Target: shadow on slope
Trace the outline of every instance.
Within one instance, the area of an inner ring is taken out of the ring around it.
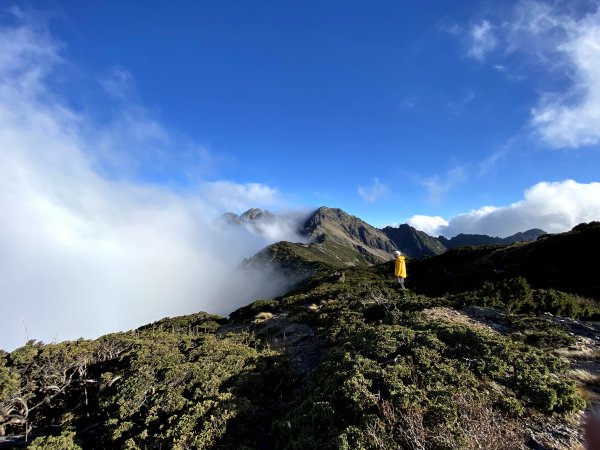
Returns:
[[[479,288],[486,281],[495,282],[517,277],[524,277],[535,288],[555,289],[600,300],[600,221],[576,226],[570,232],[554,235],[543,235],[536,242],[515,244],[508,246],[465,247],[450,250],[434,258],[426,258],[410,263],[409,282],[421,292],[431,295],[440,295],[447,292],[453,293]]]

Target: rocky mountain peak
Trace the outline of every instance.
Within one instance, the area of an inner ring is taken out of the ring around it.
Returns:
[[[340,227],[347,227],[354,228],[359,227],[363,224],[368,225],[360,219],[350,215],[338,208],[330,208],[322,206],[312,213],[306,220],[304,224],[304,233],[309,237],[316,237],[332,227],[336,228]]]
[[[268,211],[257,208],[251,208],[245,212],[240,215],[230,212],[225,213],[222,217],[227,223],[236,224],[246,223],[250,224],[261,221],[270,221],[274,219],[275,215]]]
[[[330,208],[322,206],[313,212],[306,220],[302,229],[303,234],[315,242],[322,242],[326,240],[352,248],[373,262],[381,262],[391,258],[391,254],[395,249],[393,244],[381,231],[358,218],[349,214],[338,208]]]
[[[532,241],[542,234],[543,230],[529,230],[504,239],[480,235],[460,235],[450,240],[441,237],[436,238],[407,224],[379,229],[340,209],[320,206],[297,224],[299,234],[306,238],[305,242],[290,250],[274,244],[267,253],[275,259],[281,259],[283,255],[297,254],[310,261],[321,261],[334,266],[357,266],[378,263],[392,259],[394,250],[400,250],[412,259],[428,256],[439,255],[456,246],[473,245],[507,244],[516,241]],[[230,212],[224,216],[229,223],[243,225],[259,235],[265,232],[264,226],[276,221],[278,217],[268,211],[252,208],[239,216]]]
[[[245,222],[250,222],[260,220],[270,220],[274,218],[274,216],[271,212],[262,210],[258,208],[252,208],[240,215],[240,219]]]
[[[433,256],[446,252],[446,247],[437,239],[430,236],[426,233],[418,230],[407,224],[402,224],[397,227],[393,227],[389,226],[382,229],[382,231],[394,244],[398,248],[404,252],[410,257],[415,258],[423,256]]]

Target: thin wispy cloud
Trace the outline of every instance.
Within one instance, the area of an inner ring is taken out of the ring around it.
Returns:
[[[451,169],[443,176],[434,176],[418,179],[419,183],[424,186],[428,193],[428,200],[434,204],[440,204],[448,192],[452,190],[467,180],[467,173],[465,168],[461,166],[458,166]]]
[[[495,49],[497,43],[497,39],[495,35],[495,27],[487,20],[481,20],[480,22],[472,25],[469,31],[467,56],[482,62],[488,54]]]
[[[117,65],[109,69],[103,76],[99,77],[99,82],[106,92],[112,97],[116,99],[130,100],[133,96],[137,97],[137,90],[134,79],[130,72],[125,68],[119,65]]]
[[[495,169],[507,161],[512,152],[531,144],[530,137],[526,134],[518,134],[511,138],[499,148],[490,154],[477,165],[478,169],[478,173],[477,174],[479,178],[486,176]]]
[[[225,314],[249,301],[264,283],[242,276],[236,268],[242,258],[250,256],[269,242],[269,236],[249,233],[242,228],[232,232],[213,221],[226,208],[248,208],[258,203],[266,207],[281,205],[280,193],[275,189],[258,183],[238,184],[232,182],[199,180],[182,191],[139,180],[134,176],[136,165],[171,164],[168,155],[180,151],[182,142],[193,152],[198,146],[167,129],[142,106],[120,101],[112,106],[117,110],[109,121],[99,122],[70,106],[52,81],[53,75],[62,74],[66,61],[63,45],[51,36],[44,24],[20,13],[0,26],[0,189],[0,305],[2,312],[0,347],[9,350],[25,342],[24,321],[32,338],[46,341],[90,337],[113,331],[126,330],[161,318],[203,310]],[[277,238],[296,239],[293,227],[278,227]],[[148,144],[158,153],[137,161],[136,155],[144,155]],[[109,86],[112,94],[126,91],[117,83]],[[126,118],[121,127],[113,125]]]
[[[410,110],[414,108],[417,104],[417,103],[419,96],[416,94],[411,94],[401,99],[400,103],[400,108],[401,108],[405,110]]]
[[[573,180],[566,180],[558,182],[540,182],[525,191],[523,199],[507,206],[487,206],[447,219],[439,217],[412,216],[407,223],[430,234],[451,237],[461,233],[484,234],[503,237],[532,228],[539,228],[551,233],[567,231],[579,223],[600,220],[600,183],[579,183]]]
[[[438,26],[439,30],[446,33],[453,35],[458,35],[462,33],[463,32],[463,28],[458,24],[457,23],[453,23],[441,22]]]
[[[373,203],[390,193],[390,190],[388,186],[380,182],[378,178],[374,178],[373,183],[369,186],[358,186],[357,190],[358,194],[362,197],[365,202],[369,203]]]
[[[512,57],[517,54],[525,58],[523,64],[545,75],[534,81],[538,85],[539,99],[531,108],[529,125],[537,139],[547,147],[569,149],[600,144],[600,66],[597,62],[600,58],[600,1],[588,2],[587,13],[572,7],[569,2],[548,2],[537,0],[524,0],[515,4],[507,10],[499,10],[497,17],[484,19],[473,25],[467,36],[469,43],[467,55],[479,61],[490,61],[491,66],[511,78],[516,78],[510,67]]]
[[[493,153],[483,160],[479,165],[479,169],[478,176],[481,177],[487,175],[493,168],[497,166],[499,162],[503,160],[510,151],[505,147],[504,147]]]
[[[470,103],[471,104],[476,98],[476,94],[472,91],[468,91],[458,100],[449,100],[448,105],[453,114],[457,115],[463,113]]]

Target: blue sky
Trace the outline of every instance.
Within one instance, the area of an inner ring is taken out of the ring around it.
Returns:
[[[589,142],[564,145],[559,136],[545,140],[533,122],[533,111],[554,95],[549,105],[577,107],[578,99],[560,99],[577,88],[579,67],[569,52],[557,49],[581,38],[574,33],[585,22],[597,38],[598,2],[566,2],[557,6],[540,2],[378,2],[376,6],[362,2],[148,2],[142,9],[137,2],[101,2],[57,1],[47,22],[52,37],[61,44],[61,55],[74,67],[61,87],[74,109],[87,109],[98,121],[114,120],[115,108],[133,105],[171,134],[183,136],[202,151],[198,161],[181,161],[180,148],[169,149],[173,164],[137,157],[137,171],[126,175],[141,180],[192,188],[198,177],[208,181],[227,180],[238,184],[257,183],[276,190],[287,208],[325,205],[342,208],[377,226],[404,222],[415,214],[449,218],[486,205],[506,206],[523,199],[524,191],[540,182],[560,182],[569,178],[583,184],[596,181],[600,159],[598,131]],[[107,98],[94,81],[112,77],[119,99]],[[591,101],[598,101],[598,74],[587,73],[590,92]],[[598,104],[588,114],[596,114],[590,126],[598,127]],[[484,170],[481,165],[500,154],[504,155]],[[110,175],[123,176],[121,167],[110,167]],[[535,30],[527,13],[540,19]],[[188,163],[198,165],[191,174],[185,169]]]
[[[406,222],[433,235],[466,232],[504,236],[535,227],[551,232],[564,232],[580,222],[600,219],[600,0],[551,1],[368,2],[182,1],[117,1],[88,2],[66,1],[3,3],[0,16],[0,302],[11,328],[0,336],[0,346],[12,347],[28,332],[47,340],[125,329],[167,316],[204,310],[225,314],[249,299],[251,289],[230,272],[242,258],[279,239],[295,240],[294,223],[302,213],[322,205],[341,208],[377,227]],[[282,220],[259,236],[225,229],[213,221],[225,211],[243,212],[252,206],[278,211]]]

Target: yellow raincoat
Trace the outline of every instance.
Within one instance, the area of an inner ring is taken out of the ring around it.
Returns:
[[[405,256],[401,255],[400,255],[396,257],[395,264],[395,276],[398,277],[406,278],[407,277],[406,268]]]

